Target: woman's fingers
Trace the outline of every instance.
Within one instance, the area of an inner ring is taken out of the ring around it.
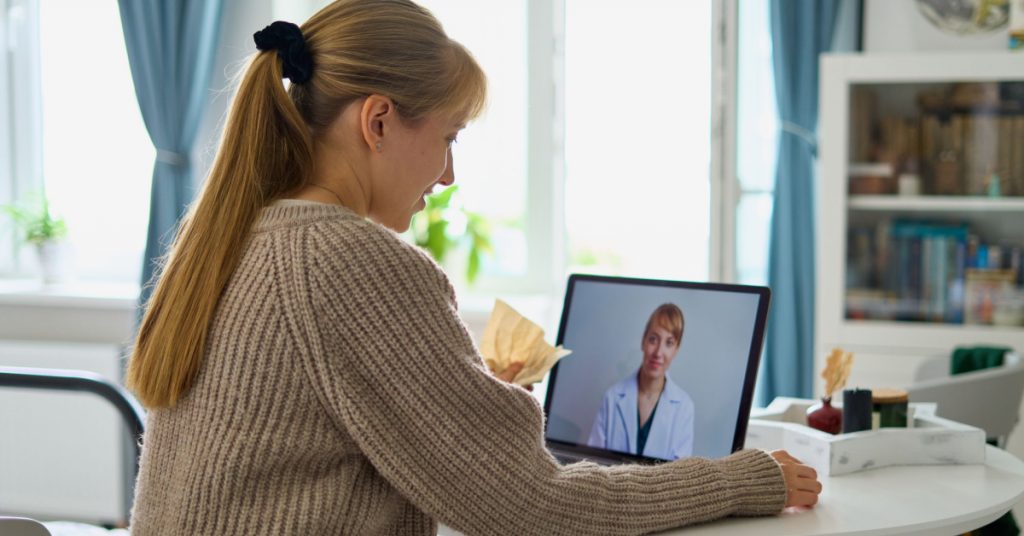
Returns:
[[[522,362],[514,362],[507,367],[502,371],[495,376],[502,381],[508,382],[512,382],[515,378],[518,373],[522,370],[524,363]]]
[[[794,492],[788,492],[786,506],[810,507],[816,505],[818,501],[819,494],[803,491],[798,491]]]
[[[816,493],[820,493],[822,486],[820,482],[814,477],[799,475],[793,480],[791,488],[797,491],[806,491]]]
[[[791,455],[787,451],[783,450],[775,450],[770,453],[771,456],[781,463],[784,461],[800,464],[802,462]]]
[[[815,505],[818,501],[818,497],[822,489],[822,485],[817,479],[817,474],[814,469],[801,463],[786,452],[781,450],[772,452],[771,456],[781,465],[787,491],[786,506],[800,506],[807,507]]]
[[[805,465],[799,464],[794,465],[797,471],[797,475],[803,480],[817,483],[817,475],[816,470],[811,467]]]
[[[786,501],[786,506],[803,506],[808,507],[816,504],[821,490],[821,483],[812,477],[801,476],[802,471],[797,470],[800,466],[791,466],[788,468],[784,468],[784,474],[786,478],[787,496]]]

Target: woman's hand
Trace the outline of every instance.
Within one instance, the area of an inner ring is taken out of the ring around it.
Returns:
[[[512,383],[515,378],[523,368],[525,362],[514,362],[502,371],[495,375],[497,378],[508,383]],[[523,387],[532,392],[534,386],[531,385]]]
[[[818,497],[822,489],[822,485],[817,479],[816,471],[793,457],[787,452],[783,450],[776,450],[769,454],[779,463],[782,468],[786,489],[786,507],[812,507],[818,502]]]

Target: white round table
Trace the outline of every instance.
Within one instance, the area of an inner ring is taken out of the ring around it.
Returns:
[[[892,466],[833,477],[821,477],[823,490],[817,507],[800,511],[787,511],[778,516],[757,518],[729,518],[702,525],[692,526],[660,533],[666,535],[692,536],[709,535],[751,536],[855,535],[954,535],[978,528],[1000,517],[1024,498],[1024,462],[1002,450],[987,445],[985,464],[967,465],[942,465]]]

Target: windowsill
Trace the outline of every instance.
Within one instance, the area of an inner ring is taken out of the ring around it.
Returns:
[[[139,286],[135,284],[119,283],[74,282],[45,285],[38,279],[0,279],[0,306],[26,306],[83,309],[132,310],[137,306]]]

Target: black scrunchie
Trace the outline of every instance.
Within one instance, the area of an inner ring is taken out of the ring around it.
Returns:
[[[309,80],[312,74],[313,64],[312,59],[306,47],[305,40],[299,27],[293,23],[282,21],[276,21],[263,29],[255,33],[253,37],[257,48],[262,51],[276,49],[278,56],[283,62],[283,75],[293,83],[301,84]]]

